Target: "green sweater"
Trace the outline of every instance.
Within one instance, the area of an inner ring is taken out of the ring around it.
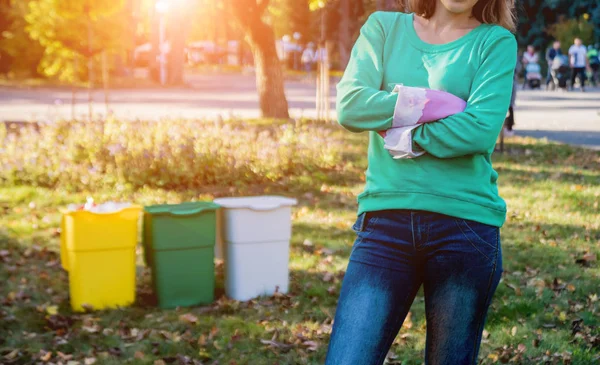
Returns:
[[[491,156],[504,121],[511,97],[514,67],[516,63],[517,49],[515,37],[507,30],[499,26],[483,24],[457,40],[441,45],[428,44],[420,39],[414,30],[412,14],[376,12],[368,18],[352,51],[350,62],[337,88],[337,112],[340,125],[353,132],[370,131],[365,191],[358,196],[359,212],[399,209],[430,211],[500,227],[505,222],[506,204],[498,194],[497,183],[498,175],[492,167]],[[424,124],[413,130],[413,145],[416,150],[424,150],[427,154],[414,159],[393,159],[384,147],[384,141],[376,132],[391,128],[398,95],[392,92],[395,84],[446,91],[463,99],[468,103],[465,111],[432,123]]]

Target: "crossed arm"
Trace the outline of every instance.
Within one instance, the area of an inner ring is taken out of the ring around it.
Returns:
[[[502,127],[512,92],[513,73],[516,62],[516,41],[509,32],[490,38],[482,48],[481,63],[473,78],[470,95],[462,110],[452,109],[452,115],[437,115],[438,119],[429,120],[425,117],[410,131],[411,143],[415,149],[439,158],[453,158],[472,154],[487,153],[493,149],[498,135]],[[375,131],[382,132],[396,128],[407,128],[400,121],[399,115],[406,113],[402,108],[405,103],[401,92],[388,92],[380,89],[383,79],[383,48],[385,37],[383,26],[376,17],[371,16],[364,26],[352,52],[350,62],[341,81],[338,85],[338,100],[337,107],[339,123],[351,132]],[[456,100],[449,101],[444,98],[427,98],[426,108],[441,111],[448,111],[447,104],[457,108]]]

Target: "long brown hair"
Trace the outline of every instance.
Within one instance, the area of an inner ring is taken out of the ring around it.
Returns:
[[[507,29],[513,33],[516,29],[515,0],[479,0],[473,8],[473,15],[479,22],[489,24],[497,24]],[[401,11],[412,12],[427,19],[434,15],[436,7],[437,0],[398,0]]]

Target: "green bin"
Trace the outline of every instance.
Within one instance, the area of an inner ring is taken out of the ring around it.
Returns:
[[[214,271],[214,249],[216,237],[216,211],[220,208],[217,204],[210,202],[191,202],[173,205],[159,205],[144,207],[144,235],[143,239],[146,263],[152,269],[152,279],[155,292],[158,298],[158,303],[161,308],[171,308],[213,303],[215,278]]]

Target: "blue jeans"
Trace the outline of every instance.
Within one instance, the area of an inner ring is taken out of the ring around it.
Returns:
[[[430,212],[398,210],[368,212],[359,216],[353,228],[357,234],[343,282],[325,365],[382,365],[419,289],[423,283],[427,326],[425,363],[431,365],[451,365],[476,364],[484,324],[488,308],[501,277],[502,267],[499,228]]]

